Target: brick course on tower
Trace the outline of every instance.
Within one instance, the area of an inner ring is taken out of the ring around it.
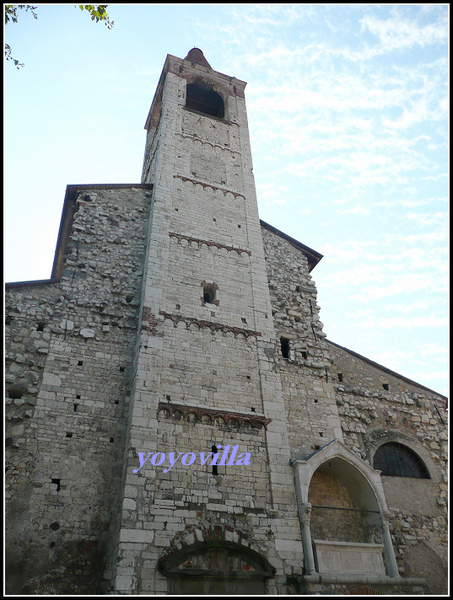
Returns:
[[[408,594],[446,594],[447,553],[447,451],[446,398],[326,339],[311,274],[322,255],[259,219],[245,104],[245,82],[213,70],[199,49],[192,49],[184,60],[168,54],[146,123],[147,136],[141,184],[72,185],[67,188],[51,279],[6,284],[6,592],[12,594]]]

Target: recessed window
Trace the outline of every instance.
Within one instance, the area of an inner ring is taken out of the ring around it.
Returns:
[[[218,286],[214,283],[209,283],[203,282],[203,293],[202,300],[204,304],[213,304],[218,305],[218,301],[217,294]]]
[[[430,479],[429,473],[425,465],[415,452],[408,447],[396,442],[391,442],[382,445],[377,450],[374,457],[373,468],[381,471],[382,475],[387,476],[406,477],[413,478]]]
[[[382,385],[384,390],[388,391],[389,389],[389,384],[387,383],[383,383]]]
[[[281,349],[282,357],[288,360],[290,356],[290,352],[289,339],[285,338],[281,337],[283,338],[280,338]]]
[[[186,108],[198,111],[208,116],[212,116],[223,120],[225,112],[223,99],[220,95],[208,86],[204,87],[194,83],[187,84],[186,95]]]

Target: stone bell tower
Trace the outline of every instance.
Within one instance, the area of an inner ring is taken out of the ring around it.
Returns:
[[[199,49],[192,49],[184,60],[168,54],[146,124],[147,136],[142,182],[153,184],[152,210],[141,302],[141,327],[135,352],[135,378],[131,400],[124,466],[124,493],[117,545],[114,590],[118,593],[283,593],[286,574],[300,571],[302,553],[285,414],[276,359],[276,345],[254,181],[244,93],[245,82],[213,70]],[[170,467],[169,452],[180,458]]]

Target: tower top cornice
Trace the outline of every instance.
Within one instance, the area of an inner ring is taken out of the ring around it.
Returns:
[[[168,74],[186,80],[187,84],[195,83],[199,85],[210,85],[216,93],[222,95],[225,101],[227,96],[235,97],[245,99],[245,92],[246,82],[236,78],[214,70],[204,56],[203,52],[198,48],[192,48],[184,59],[168,54],[166,58],[151,107],[145,125],[145,129],[149,130],[157,125],[159,118],[162,100],[162,95],[166,80]]]

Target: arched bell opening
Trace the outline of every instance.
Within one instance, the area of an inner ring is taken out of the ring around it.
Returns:
[[[275,575],[275,569],[262,555],[251,549],[236,543],[224,541],[211,541],[198,543],[186,546],[174,553],[158,560],[158,569],[169,581],[168,593],[174,595],[265,595],[265,580]]]
[[[212,116],[223,120],[225,116],[225,107],[223,98],[214,90],[208,85],[201,83],[188,83],[186,91],[186,108],[199,112],[208,116]]]

